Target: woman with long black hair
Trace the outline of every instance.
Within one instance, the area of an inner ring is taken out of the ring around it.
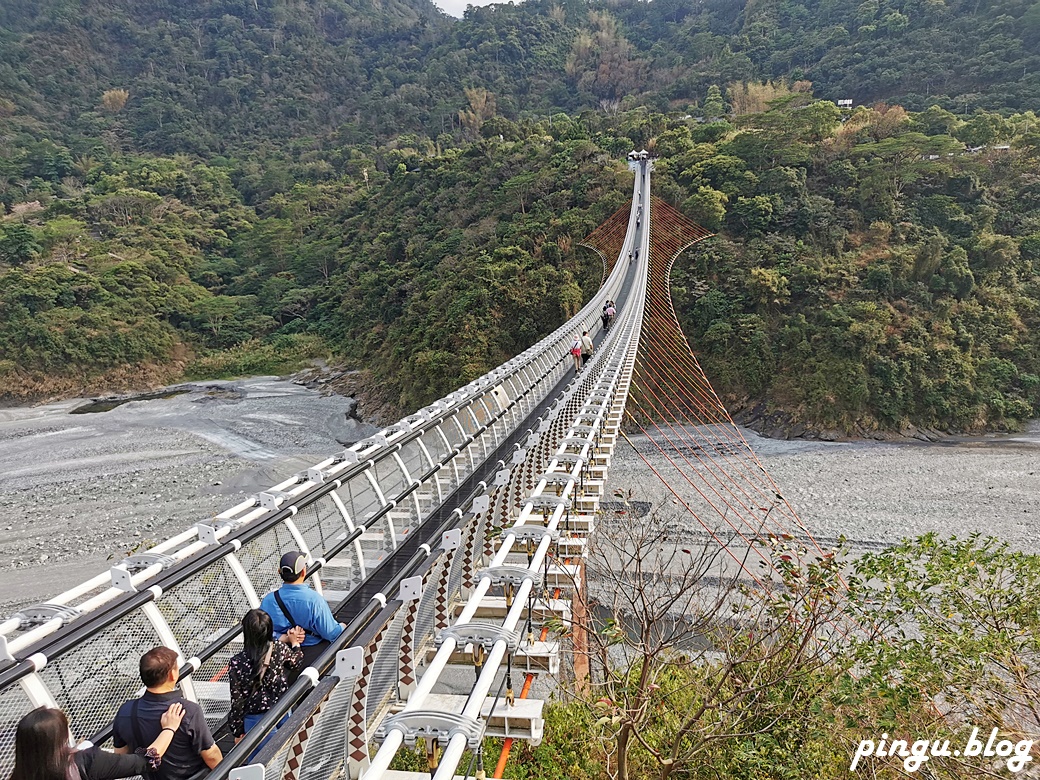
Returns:
[[[228,725],[237,743],[284,694],[288,688],[287,671],[299,669],[303,662],[303,650],[299,648],[304,638],[302,629],[292,628],[286,633],[286,641],[272,641],[272,620],[264,610],[254,609],[246,613],[242,621],[244,649],[230,660],[228,669],[231,692],[231,707],[228,719]]]
[[[162,730],[157,738],[139,754],[116,754],[94,747],[78,750],[72,748],[68,721],[63,710],[41,707],[25,715],[17,724],[15,740],[15,764],[10,780],[111,780],[149,774],[157,769],[184,715],[181,703],[173,703],[161,717]]]

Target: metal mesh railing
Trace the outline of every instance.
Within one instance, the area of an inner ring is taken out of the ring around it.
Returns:
[[[305,748],[305,758],[298,771],[297,780],[337,780],[346,776],[347,742],[347,724],[349,720],[353,681],[345,681],[332,688],[316,722],[310,729]]]
[[[318,557],[335,545],[346,531],[346,524],[330,494],[304,507],[294,516],[294,520],[313,557]]]
[[[415,530],[421,515],[419,507],[425,504],[414,493],[396,507],[393,513],[395,526],[398,536],[398,542],[409,533]],[[433,493],[433,506],[438,503],[436,493]],[[424,486],[421,490],[431,490],[432,486]]]
[[[0,692],[0,777],[7,777],[13,769],[15,745],[15,731],[17,723],[26,713],[33,709],[32,703],[19,684]],[[82,732],[77,731],[74,726],[73,730],[76,737],[82,736]]]
[[[471,518],[470,523],[475,524],[473,545],[474,555],[474,567],[479,568],[479,563],[487,533],[488,523],[484,515],[479,515]],[[464,530],[464,534],[468,531]]]
[[[240,639],[222,648],[204,662],[192,675],[192,682],[197,699],[212,729],[226,718],[230,709],[230,687],[227,672],[227,666],[232,656],[241,650],[242,646]]]
[[[197,577],[186,581],[164,593],[156,605],[170,627],[180,646],[181,652],[188,658],[200,653],[227,629],[238,624],[250,605],[240,583],[224,561],[208,568]]]
[[[404,475],[395,459],[391,457],[377,462],[375,466],[375,475],[384,496],[392,496],[400,494],[408,487]]]
[[[278,523],[268,531],[243,545],[237,554],[247,574],[261,596],[272,586],[280,584],[277,580],[278,561],[283,552],[297,548],[297,542],[283,523]]]
[[[447,584],[447,595],[449,603],[449,612],[450,614],[452,601],[457,598],[460,592],[465,571],[465,561],[466,557],[460,548],[452,555]],[[462,529],[462,536],[463,544],[466,544],[471,525],[476,519],[472,516]]]
[[[61,664],[48,664],[38,674],[53,696],[58,706],[67,713],[73,732],[79,735],[91,735],[110,723],[118,708],[125,700],[136,695],[142,687],[139,671],[139,657],[161,642],[148,620],[139,612],[134,612],[73,647],[63,656]]]
[[[444,421],[446,422],[440,427],[452,448],[460,447],[464,444],[466,436],[465,427],[461,424],[460,420],[462,416],[469,416],[462,412],[458,412]]]
[[[286,762],[290,754],[290,748],[292,740],[286,742],[274,757],[265,764],[265,780],[283,780]]]
[[[387,706],[392,702],[397,700],[400,663],[400,651],[401,637],[406,615],[406,610],[397,610],[387,627],[383,639],[372,665],[369,680],[366,705],[366,720],[371,730],[386,711]]]
[[[449,565],[454,557],[461,557],[456,550],[455,554],[441,556],[434,564],[427,579],[427,585],[424,589],[416,615],[414,660],[418,661],[426,647],[432,646],[436,619],[436,611],[435,607],[438,596],[437,589],[435,585],[439,580],[445,567]]]
[[[431,457],[436,462],[441,462],[449,454],[449,450],[441,436],[435,431],[425,433],[420,437],[423,444],[425,446]]]
[[[377,494],[365,474],[359,474],[346,482],[337,492],[343,501],[355,523],[362,523],[367,524],[368,519],[372,517],[382,506]]]
[[[368,557],[382,558],[389,551],[393,549],[393,544],[390,532],[390,522],[388,517],[384,515],[370,525],[366,534],[362,538],[362,547]]]

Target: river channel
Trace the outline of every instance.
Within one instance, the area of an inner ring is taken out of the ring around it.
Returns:
[[[320,393],[277,377],[261,377],[238,381],[181,385],[145,398],[88,409],[89,398],[0,411],[0,617],[27,603],[43,600],[94,575],[128,553],[152,545],[305,468],[376,429],[351,417],[352,399]],[[948,536],[981,532],[1001,537],[1019,549],[1040,552],[1037,499],[1040,494],[1040,424],[1022,434],[952,439],[939,443],[773,441],[744,430],[747,440],[812,533],[823,542],[844,533],[854,549],[875,549],[907,536],[933,531]],[[614,460],[611,485],[634,489],[652,503],[668,501],[633,451],[621,445]]]

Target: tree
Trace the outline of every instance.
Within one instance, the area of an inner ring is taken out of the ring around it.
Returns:
[[[38,243],[35,232],[27,225],[19,223],[0,225],[0,261],[11,266],[19,266],[30,262],[40,256],[43,251],[42,246]]]
[[[993,113],[981,112],[954,130],[954,136],[970,147],[975,147],[991,145],[1001,141],[1010,140],[1013,130],[1009,122],[998,114]]]
[[[703,108],[703,114],[706,120],[711,121],[715,121],[724,118],[726,113],[726,105],[719,85],[713,84],[708,89]]]
[[[468,88],[464,91],[470,107],[468,110],[464,109],[459,111],[459,120],[471,139],[478,139],[484,121],[494,116],[496,109],[495,96],[483,87],[479,88]]]
[[[123,110],[129,98],[129,92],[124,89],[111,89],[105,91],[102,96],[101,102],[101,106],[104,111],[108,113],[115,114]]]
[[[689,777],[696,766],[699,776],[731,776],[738,742],[768,764],[770,750],[779,743],[807,744],[812,735],[805,725],[823,693],[846,671],[842,663],[831,664],[834,632],[828,628],[838,614],[838,578],[833,556],[820,557],[813,562],[804,548],[795,550],[788,541],[776,538],[765,543],[762,555],[775,563],[775,583],[762,576],[761,587],[737,576],[728,553],[712,539],[696,540],[675,531],[682,523],[660,511],[641,517],[631,494],[617,493],[621,508],[603,518],[604,523],[589,541],[587,581],[599,583],[588,612],[596,618],[578,619],[571,629],[587,635],[590,675],[586,686],[578,685],[578,699],[597,720],[595,734],[607,756],[610,776],[623,780],[633,777]],[[824,759],[834,773],[845,757],[834,750]],[[811,761],[820,762],[820,755],[813,751]],[[744,564],[754,554],[745,549]]]
[[[681,522],[648,536],[636,529],[653,522],[630,515],[634,504],[623,501],[621,518],[608,515],[594,540],[606,533],[619,540],[610,569],[601,576],[595,552],[588,562],[602,578],[601,621],[589,626],[594,686],[549,716],[555,721],[566,715],[582,729],[556,728],[550,752],[609,777],[768,778],[849,778],[853,749],[860,758],[857,769],[874,777],[903,777],[927,764],[930,777],[958,780],[1006,777],[1029,765],[1040,714],[1040,556],[1019,552],[993,538],[943,539],[932,533],[850,561],[842,553],[807,556],[807,548],[781,536],[762,541],[776,570],[776,587],[739,587],[715,618],[727,615],[728,631],[705,617],[727,586],[693,575],[697,596],[682,596],[694,570],[689,548],[673,555]],[[980,754],[991,727],[1008,741],[995,764],[985,756],[960,752],[974,732]],[[907,740],[902,751],[880,749],[880,741]],[[908,763],[921,744],[925,761]],[[542,776],[555,778],[572,775],[564,768]]]
[[[728,92],[729,103],[735,116],[765,112],[774,101],[786,98],[794,98],[807,101],[811,96],[811,83],[802,81],[795,82],[789,86],[783,81],[745,81],[730,85]]]
[[[243,342],[256,335],[262,335],[265,327],[269,329],[273,323],[272,318],[257,316],[257,299],[253,296],[203,296],[194,302],[192,314],[199,326],[208,331],[210,341],[217,347],[229,347]]]
[[[698,186],[697,191],[683,202],[683,209],[688,216],[702,226],[709,230],[718,231],[721,227],[726,214],[726,205],[729,199],[724,193],[707,186]]]
[[[1012,237],[990,233],[984,233],[979,239],[976,249],[972,255],[976,268],[982,268],[994,271],[998,271],[1014,264],[1019,258],[1020,254],[1018,244]]]
[[[768,231],[773,225],[778,204],[778,196],[757,195],[752,197],[739,196],[730,211],[732,221],[745,232],[755,234]]]
[[[934,104],[924,111],[914,115],[911,122],[913,128],[922,132],[927,135],[952,135],[955,129],[964,123],[951,112]]]
[[[863,557],[857,564],[855,576],[849,580],[851,606],[873,630],[855,646],[857,655],[886,698],[895,698],[913,687],[932,695],[942,694],[947,722],[955,725],[984,723],[1013,734],[1037,734],[1040,723],[1040,557],[1011,550],[1007,543],[976,535],[963,539],[943,540],[933,533]]]
[[[775,268],[751,268],[750,285],[754,295],[760,306],[768,310],[784,304],[789,300],[790,294],[788,279]]]
[[[853,156],[864,160],[868,174],[863,180],[875,182],[897,202],[907,186],[916,182],[929,173],[935,166],[935,161],[962,149],[957,141],[947,136],[928,136],[915,132],[908,132],[898,135],[885,137],[875,143],[860,144],[853,151]]]

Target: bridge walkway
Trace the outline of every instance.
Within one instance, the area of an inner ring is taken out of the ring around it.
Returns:
[[[312,558],[313,586],[338,604],[337,611],[349,625],[343,641],[361,639],[374,623],[389,590],[415,571],[426,577],[455,543],[444,538],[469,522],[510,453],[517,451],[557,410],[551,399],[566,390],[571,369],[567,348],[575,330],[595,330],[602,302],[610,297],[624,302],[635,270],[614,268],[602,288],[574,319],[499,368],[375,435],[144,552],[135,555],[73,589],[0,622],[0,775],[11,770],[14,723],[34,706],[58,706],[69,714],[74,733],[100,745],[109,739],[111,718],[120,702],[139,693],[137,658],[156,643],[172,647],[182,656],[183,695],[200,703],[211,726],[218,726],[227,715],[225,667],[239,645],[239,619],[273,585],[277,559],[286,549],[301,549]],[[330,656],[302,684],[313,687],[336,659]],[[309,690],[302,689],[286,699],[298,704]],[[462,562],[453,565],[452,579],[461,579]]]

